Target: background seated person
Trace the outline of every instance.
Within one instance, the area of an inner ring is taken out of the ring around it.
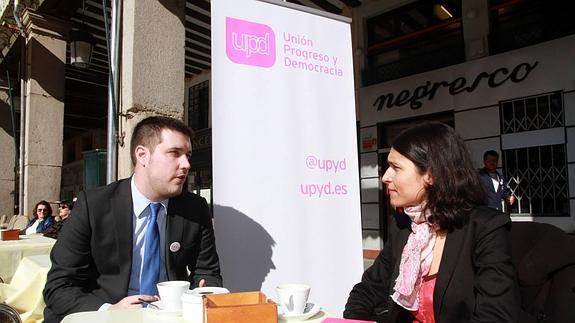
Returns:
[[[55,222],[52,213],[52,209],[50,205],[47,201],[42,200],[36,204],[33,211],[34,217],[35,218],[31,219],[27,226],[23,231],[27,235],[39,233],[43,233],[47,228]]]
[[[59,213],[60,221],[54,223],[44,231],[44,236],[52,238],[57,239],[59,233],[62,227],[66,221],[69,217],[72,207],[73,209],[73,204],[65,200],[59,202]]]
[[[518,287],[515,280],[509,239],[510,217],[483,205],[484,193],[463,141],[451,127],[441,123],[427,123],[402,131],[393,142],[388,158],[389,167],[382,178],[393,206],[403,208],[404,212],[394,217],[384,249],[351,292],[344,311],[344,318],[400,323],[423,322],[427,323],[504,322],[517,322],[520,307]]]

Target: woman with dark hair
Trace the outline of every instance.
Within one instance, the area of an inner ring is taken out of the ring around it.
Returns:
[[[35,218],[31,219],[27,227],[23,230],[27,236],[28,235],[38,233],[42,233],[54,222],[54,218],[52,215],[52,209],[50,205],[47,201],[42,200],[36,204],[33,211],[34,217]]]
[[[393,142],[388,158],[389,167],[382,178],[387,190],[392,206],[403,209],[402,213],[394,216],[384,249],[351,292],[345,308],[344,317],[385,322],[457,323],[472,322],[516,322],[519,311],[519,292],[514,276],[509,239],[510,217],[484,206],[484,193],[463,141],[451,127],[441,123],[426,123],[402,131]]]

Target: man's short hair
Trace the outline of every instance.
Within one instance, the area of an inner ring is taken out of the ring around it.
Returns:
[[[161,141],[161,136],[162,130],[166,129],[178,132],[186,136],[191,140],[193,137],[193,130],[180,120],[168,117],[160,116],[153,116],[142,120],[135,126],[130,143],[131,159],[134,166],[136,163],[135,148],[140,145],[147,147],[152,153],[155,148]]]
[[[486,160],[488,156],[492,156],[497,158],[498,159],[499,159],[499,155],[498,152],[497,152],[493,150],[489,150],[485,152],[483,156],[483,160]]]

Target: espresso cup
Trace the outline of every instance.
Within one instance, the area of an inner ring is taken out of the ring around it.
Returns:
[[[162,309],[167,310],[182,310],[182,303],[181,298],[183,293],[189,289],[190,282],[186,281],[165,281],[157,284],[157,287],[160,298],[161,299]]]
[[[296,315],[303,314],[306,306],[310,291],[311,287],[307,285],[303,284],[284,284],[277,286],[276,291],[277,291],[279,304],[281,309],[284,314],[292,314]]]

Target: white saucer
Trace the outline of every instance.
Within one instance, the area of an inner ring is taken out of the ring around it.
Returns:
[[[146,307],[145,309],[150,311],[154,313],[154,314],[158,314],[176,316],[181,316],[182,314],[182,310],[170,310],[164,309],[164,306],[161,300],[154,302],[150,304],[154,305],[158,307],[158,309],[151,307]]]
[[[278,305],[278,317],[280,320],[291,321],[303,321],[308,319],[314,316],[320,312],[321,308],[319,305],[311,303],[307,303],[303,314],[293,314],[285,313],[287,314],[282,313],[280,308]]]

